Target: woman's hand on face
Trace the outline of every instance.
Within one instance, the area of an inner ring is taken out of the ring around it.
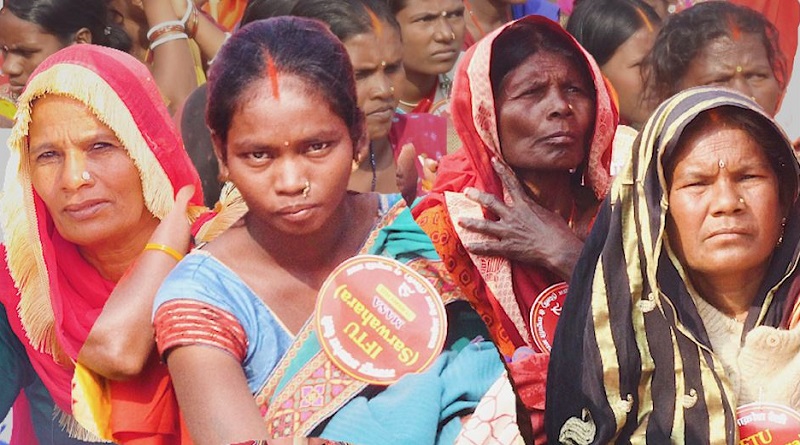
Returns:
[[[191,225],[187,217],[187,210],[189,202],[194,193],[195,189],[194,185],[186,185],[179,190],[175,198],[175,203],[172,209],[157,227],[150,239],[150,243],[162,244],[170,247],[181,253],[185,253],[188,251],[191,237]]]
[[[510,260],[544,267],[556,273],[568,281],[584,243],[572,231],[566,222],[558,215],[546,209],[528,197],[518,180],[512,171],[494,159],[492,164],[513,202],[508,205],[493,195],[471,188],[465,189],[465,195],[485,208],[498,217],[497,221],[481,219],[465,218],[458,221],[459,225],[469,230],[496,238],[496,240],[469,244],[464,247],[473,254],[504,257]]]

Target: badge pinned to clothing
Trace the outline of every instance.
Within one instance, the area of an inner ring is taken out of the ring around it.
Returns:
[[[550,286],[540,293],[533,302],[530,313],[529,325],[534,344],[538,352],[542,352],[549,353],[552,348],[552,343],[555,333],[557,323],[561,313],[568,290],[568,285],[564,281]]]
[[[319,291],[314,319],[317,335],[324,351],[334,364],[351,377],[371,384],[390,385],[406,374],[423,372],[429,367],[442,350],[447,332],[447,319],[441,297],[428,280],[407,266],[393,259],[370,255],[360,255],[344,261],[328,277]]]
[[[800,443],[800,413],[787,406],[779,404],[757,402],[740,406],[736,412],[740,441],[740,445],[783,444],[789,444]]]

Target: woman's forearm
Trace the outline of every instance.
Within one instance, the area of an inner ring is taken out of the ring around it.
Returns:
[[[161,222],[151,236],[148,244],[127,272],[118,282],[104,306],[79,353],[78,361],[91,370],[110,379],[127,379],[138,375],[143,369],[153,349],[154,339],[151,317],[154,299],[161,284],[180,258],[189,249],[190,229],[186,215],[187,206],[194,192],[194,186],[185,186],[176,194],[174,207]],[[167,251],[153,250],[147,247],[163,248],[168,245]]]
[[[197,79],[195,69],[195,62],[187,39],[179,39],[166,42],[151,50],[153,59],[151,71],[161,93],[167,100],[170,113],[174,114],[188,96],[197,86]],[[162,0],[143,0],[143,7],[150,27],[169,21],[180,20],[169,2]]]
[[[248,386],[241,364],[227,352],[213,347],[201,346],[182,346],[170,351],[167,357],[167,362],[181,410],[192,438],[196,445],[231,443],[238,443],[255,439],[265,439],[267,435],[266,426]]]
[[[107,378],[118,380],[128,379],[136,376],[142,371],[154,346],[154,338],[151,317],[154,297],[160,285],[176,263],[175,259],[163,252],[148,250],[142,254],[129,271],[118,283],[109,298],[79,353],[78,361],[93,371]]]

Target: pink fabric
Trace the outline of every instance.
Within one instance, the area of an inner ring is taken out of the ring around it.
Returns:
[[[36,350],[29,344],[17,311],[20,297],[4,266],[0,279],[0,298],[7,309],[11,326],[25,346],[34,367],[58,406],[67,413],[71,413],[71,381],[74,369],[70,359],[75,360],[94,323],[116,284],[101,277],[98,271],[81,257],[76,246],[63,239],[55,229],[52,219],[40,197],[34,191],[34,203],[37,220],[30,223],[37,225],[49,281],[51,302],[55,317],[55,333],[58,343],[67,357],[54,357]],[[44,71],[63,65],[76,65],[85,67],[98,74],[116,93],[131,113],[135,123],[176,192],[185,185],[193,184],[196,189],[190,203],[202,206],[203,200],[200,179],[183,147],[179,134],[173,124],[151,75],[145,66],[128,54],[108,48],[94,45],[74,45],[59,51],[44,61],[32,74],[31,80]],[[119,384],[119,391],[113,392],[122,398],[144,394],[162,386],[136,387],[136,383]],[[160,375],[143,382],[146,386],[155,380],[168,379],[165,367],[160,366],[147,372]],[[127,412],[131,422],[136,421],[134,412]]]

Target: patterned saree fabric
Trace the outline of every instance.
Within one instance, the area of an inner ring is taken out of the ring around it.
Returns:
[[[782,327],[795,302],[790,289],[797,261],[800,223],[796,198],[798,166],[790,144],[780,129],[753,101],[730,90],[702,87],[685,91],[664,102],[644,126],[625,169],[617,176],[576,267],[552,351],[547,392],[547,433],[562,443],[590,444],[620,443],[739,444],[735,415],[738,402],[719,356],[713,350],[708,331],[693,299],[698,298],[685,270],[669,246],[665,230],[669,205],[665,167],[675,155],[678,142],[686,126],[702,112],[722,107],[737,107],[755,115],[767,130],[778,134],[784,142],[776,155],[786,173],[779,181],[793,199],[782,241],[773,252],[769,268],[744,323],[743,338],[757,326]]]
[[[532,345],[527,319],[534,298],[549,286],[562,280],[546,269],[512,262],[502,258],[470,255],[463,246],[470,242],[483,240],[480,236],[462,232],[456,221],[470,212],[463,210],[466,200],[461,192],[467,187],[473,187],[509,202],[508,194],[491,165],[491,158],[496,157],[502,162],[495,103],[489,74],[495,39],[517,23],[532,24],[563,39],[585,56],[579,63],[590,73],[596,92],[596,110],[594,130],[583,168],[585,184],[591,188],[599,201],[604,197],[610,185],[609,169],[612,143],[618,120],[618,114],[598,66],[558,24],[542,17],[530,16],[508,24],[488,35],[469,50],[463,58],[455,78],[451,107],[454,124],[463,144],[460,150],[442,159],[432,193],[413,209],[416,221],[428,233],[447,268],[473,306],[486,322],[495,343],[504,356],[511,357],[518,348]],[[547,359],[536,354],[524,368],[510,371],[523,400],[530,409],[544,410],[544,383]],[[483,214],[473,208],[470,216],[481,218]]]
[[[43,201],[33,189],[28,164],[28,132],[33,104],[37,98],[47,95],[61,95],[80,101],[102,122],[112,129],[139,170],[146,208],[157,218],[162,218],[172,209],[175,193],[183,186],[193,184],[196,188],[191,204],[202,205],[202,193],[199,180],[147,68],[129,55],[112,49],[91,45],[73,45],[44,60],[33,74],[19,100],[19,109],[9,142],[11,157],[7,169],[0,210],[0,220],[6,239],[0,296],[16,335],[23,341],[34,367],[63,414],[63,421],[73,435],[92,437],[72,419],[75,396],[72,389],[76,361],[80,350],[115,285],[106,279],[79,254],[77,246],[63,239],[57,231]],[[110,383],[114,413],[107,426],[83,425],[97,434],[123,434],[128,438],[176,434],[162,415],[145,416],[148,409],[167,408],[168,400],[155,395],[169,387],[165,368],[153,362],[140,380]]]

